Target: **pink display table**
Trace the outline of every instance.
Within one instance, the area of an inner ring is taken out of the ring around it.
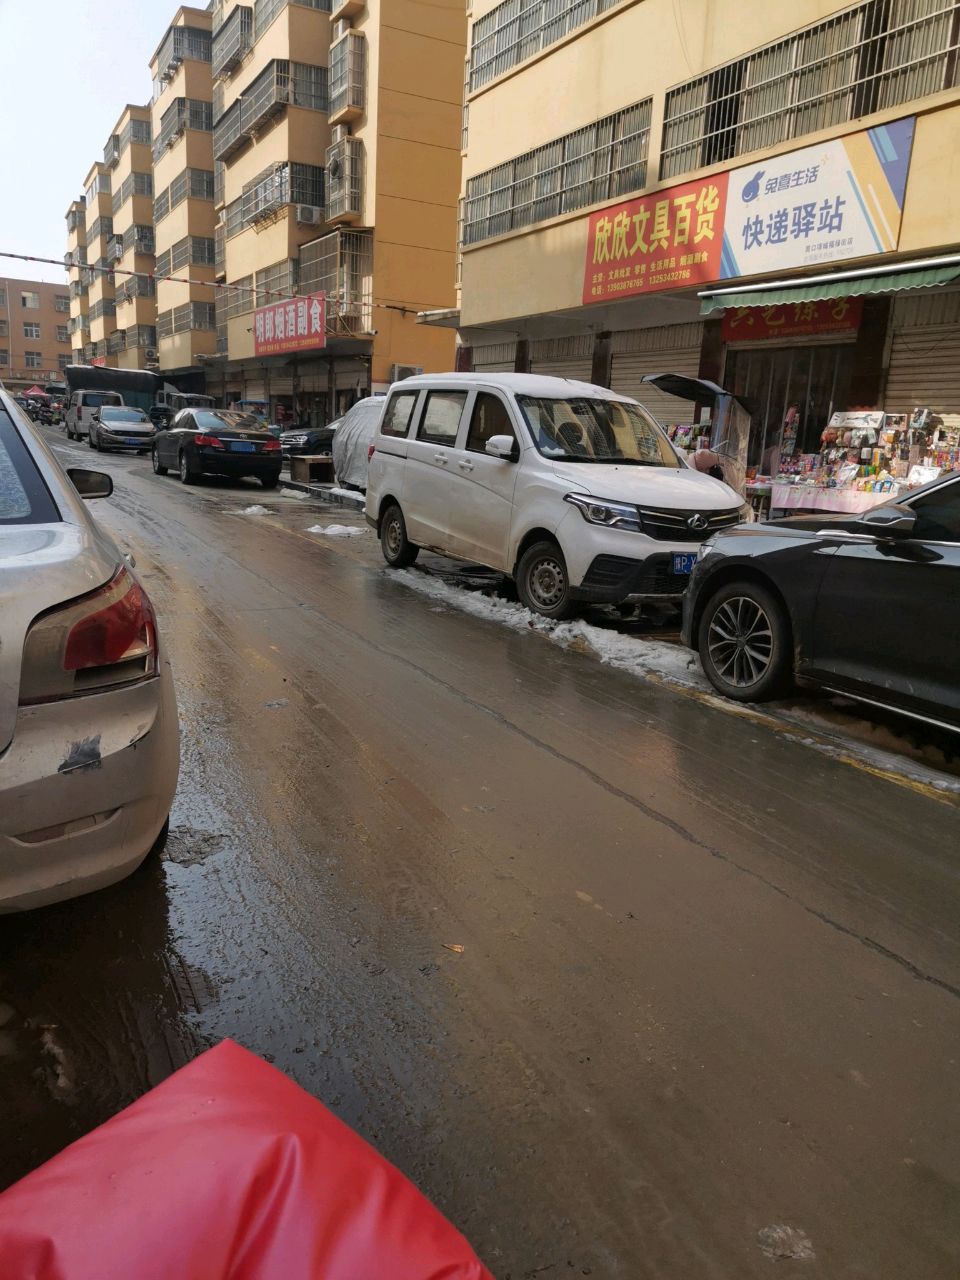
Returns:
[[[882,503],[896,501],[897,495],[895,491],[884,493],[847,489],[833,489],[799,485],[775,484],[771,485],[770,510],[804,510],[853,514],[865,511]]]

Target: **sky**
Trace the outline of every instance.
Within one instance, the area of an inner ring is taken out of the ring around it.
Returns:
[[[0,217],[0,250],[61,259],[67,248],[65,214],[71,201],[82,196],[84,176],[102,153],[112,128],[126,103],[148,104],[152,93],[149,61],[177,10],[176,0],[0,0]],[[0,276],[64,283],[64,269],[0,257]]]

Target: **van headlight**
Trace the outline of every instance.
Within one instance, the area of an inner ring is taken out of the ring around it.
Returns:
[[[564,496],[564,500],[578,508],[586,522],[611,528],[641,532],[642,528],[638,508],[629,504],[571,493]]]

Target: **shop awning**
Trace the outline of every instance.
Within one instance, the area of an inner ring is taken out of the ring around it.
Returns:
[[[960,278],[960,256],[952,256],[920,262],[898,264],[896,268],[889,268],[831,273],[803,280],[786,280],[767,282],[750,287],[706,290],[700,293],[702,315],[707,316],[729,308],[744,308],[798,303],[840,297],[851,297],[894,292],[945,285]]]

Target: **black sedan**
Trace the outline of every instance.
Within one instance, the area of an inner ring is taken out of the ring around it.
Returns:
[[[960,474],[952,474],[914,491],[900,502],[884,504],[856,518],[807,515],[723,531],[703,545],[684,600],[683,639],[687,645],[698,650],[708,679],[721,694],[742,701],[762,701],[786,692],[793,679],[960,730]]]
[[[118,406],[104,406],[93,412],[88,435],[88,446],[96,451],[113,450],[133,450],[145,452],[150,448],[155,432],[151,418],[141,409]]]
[[[332,443],[335,433],[333,428],[328,427],[304,428],[292,429],[281,433],[280,442],[283,457],[329,454],[332,452]]]
[[[176,469],[183,484],[196,484],[205,473],[231,477],[253,477],[259,479],[264,488],[276,488],[282,471],[280,442],[266,430],[256,418],[233,410],[184,409],[177,413],[169,425],[156,431],[152,448],[153,470],[157,475],[165,475],[169,469]]]

